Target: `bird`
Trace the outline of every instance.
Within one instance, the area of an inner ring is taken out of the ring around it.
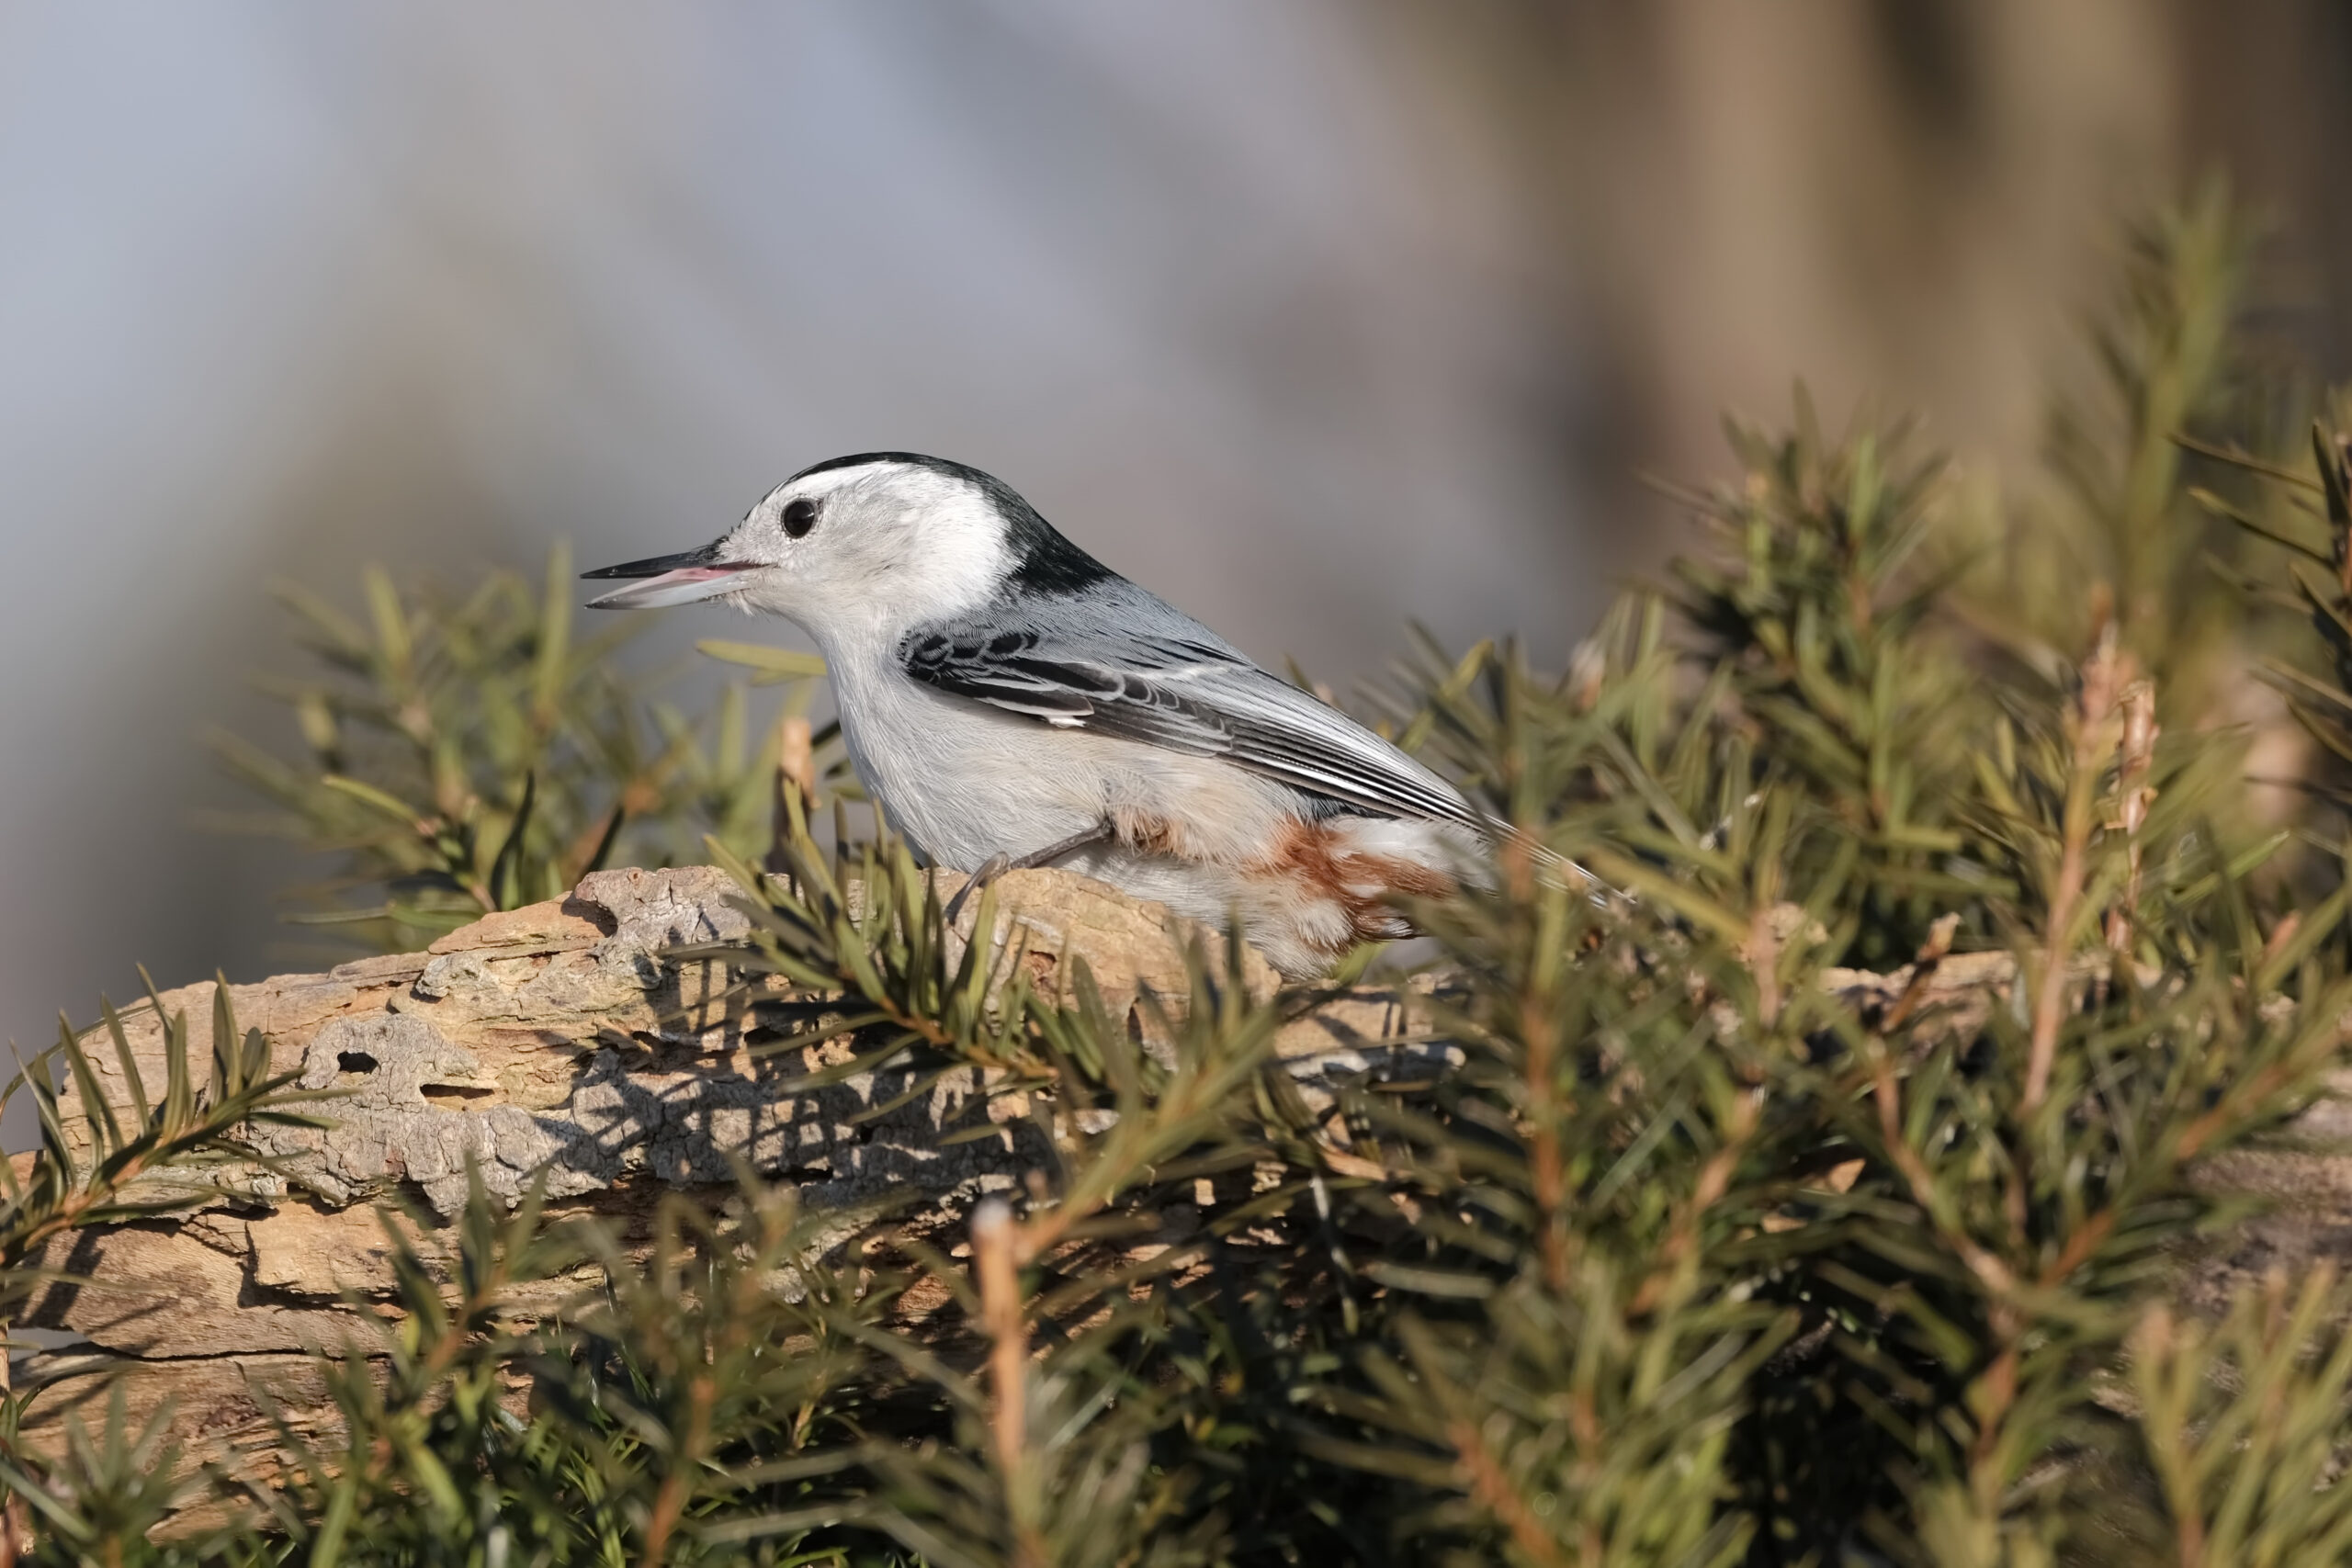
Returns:
[[[1216,632],[1087,554],[1000,479],[959,462],[904,451],[838,457],[804,468],[766,494],[732,530],[705,547],[582,573],[626,583],[590,601],[590,608],[649,609],[711,601],[789,620],[817,645],[833,686],[843,744],[858,778],[897,829],[929,863],[967,874],[967,891],[1012,868],[1059,864],[1220,930],[1233,920],[1287,980],[1313,979],[1357,943],[1413,935],[1400,899],[1448,897],[1477,874],[1497,825],[1452,784],[1336,707],[1261,668]]]

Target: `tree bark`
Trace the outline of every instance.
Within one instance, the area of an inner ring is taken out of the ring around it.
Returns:
[[[36,1450],[57,1443],[68,1417],[101,1422],[109,1387],[121,1382],[134,1424],[165,1404],[189,1464],[220,1458],[267,1473],[275,1410],[307,1427],[332,1417],[311,1351],[366,1343],[352,1300],[385,1299],[389,1279],[384,1201],[404,1201],[428,1249],[465,1204],[469,1163],[492,1196],[512,1201],[543,1179],[552,1213],[599,1214],[629,1235],[668,1191],[730,1188],[737,1159],[823,1208],[913,1197],[896,1222],[918,1232],[954,1224],[986,1192],[1011,1190],[1043,1161],[1033,1123],[993,1103],[1001,1135],[942,1145],[984,1091],[977,1071],[953,1071],[901,1106],[867,1115],[916,1086],[914,1068],[866,1072],[810,1090],[790,1081],[846,1058],[845,1043],[776,1051],[794,997],[773,979],[744,991],[721,964],[668,960],[667,948],[740,937],[749,929],[727,875],[712,867],[593,874],[566,899],[489,916],[415,953],[231,987],[239,1026],[265,1032],[276,1070],[342,1097],[319,1105],[328,1129],[259,1129],[254,1141],[285,1172],[232,1171],[232,1196],[172,1218],[78,1232],[44,1261],[87,1282],[52,1284],[33,1302],[27,1325],[79,1335],[82,1344],[36,1358],[24,1375],[43,1384],[24,1434]],[[1000,878],[994,939],[1050,990],[1082,955],[1114,1016],[1149,1048],[1187,993],[1183,922],[1087,878],[1046,869]],[[1311,1109],[1329,1111],[1341,1079],[1404,1071],[1425,1079],[1450,1050],[1427,1037],[1426,993],[1366,990],[1343,995],[1283,1028],[1275,1051]],[[137,1066],[152,1098],[164,1084],[164,1032],[152,1008],[125,1016]],[[108,1100],[131,1101],[110,1045],[91,1052]],[[164,1009],[206,1016],[209,986],[164,992]],[[1252,953],[1247,983],[1270,995],[1278,977]],[[579,1280],[547,1285],[548,1305],[577,1290]]]

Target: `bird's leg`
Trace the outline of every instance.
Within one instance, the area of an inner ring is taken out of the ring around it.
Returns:
[[[1048,865],[1080,850],[1110,841],[1115,837],[1114,823],[1105,819],[1082,831],[1038,850],[1008,861],[1003,870],[1031,869]]]
[[[943,913],[944,925],[952,928],[969,895],[1002,874],[1012,867],[1013,861],[1007,855],[1000,852],[989,858],[952,897]]]
[[[1105,819],[1080,832],[1016,858],[999,852],[983,863],[952,897],[944,913],[944,923],[952,927],[967,897],[1009,871],[1046,866],[1081,849],[1110,841],[1115,835],[1114,824]]]

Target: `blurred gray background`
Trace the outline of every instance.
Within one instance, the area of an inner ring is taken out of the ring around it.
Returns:
[[[1540,660],[1563,657],[1622,577],[1657,562],[1679,525],[1636,478],[1718,474],[1717,411],[1778,416],[1802,374],[1836,421],[1859,396],[1929,412],[1933,438],[1970,457],[2030,456],[2049,378],[2112,259],[2116,222],[2217,162],[2279,220],[2264,292],[2330,373],[2347,358],[2344,195],[2352,27],[2318,0],[2207,6],[2144,0],[1510,4],[1482,0],[835,0],[825,2],[0,0],[0,1025],[29,1045],[150,964],[162,983],[269,969],[283,854],[192,827],[198,807],[234,802],[198,744],[209,724],[287,742],[242,679],[287,657],[268,580],[294,577],[350,601],[363,559],[458,580],[492,562],[534,566],[565,536],[583,566],[702,542],[790,470],[848,449],[924,448],[998,472],[1087,547],[1273,660],[1290,653],[1339,686],[1377,672],[1416,617],[1453,643],[1516,630]],[[699,611],[662,628],[670,647],[747,628]]]

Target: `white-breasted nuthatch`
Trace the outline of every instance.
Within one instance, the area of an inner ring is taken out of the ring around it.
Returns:
[[[1060,863],[1218,926],[1231,915],[1284,975],[1312,976],[1355,942],[1411,934],[1391,902],[1396,895],[1443,896],[1475,865],[1493,825],[1450,784],[1344,714],[1260,668],[1212,631],[1080,550],[1001,480],[962,464],[903,452],[843,457],[804,469],[765,496],[731,533],[699,549],[605,568],[584,576],[633,581],[592,601],[592,607],[648,608],[717,600],[787,617],[816,641],[833,683],[844,743],[859,778],[910,841],[933,863],[985,879],[1009,867]]]

